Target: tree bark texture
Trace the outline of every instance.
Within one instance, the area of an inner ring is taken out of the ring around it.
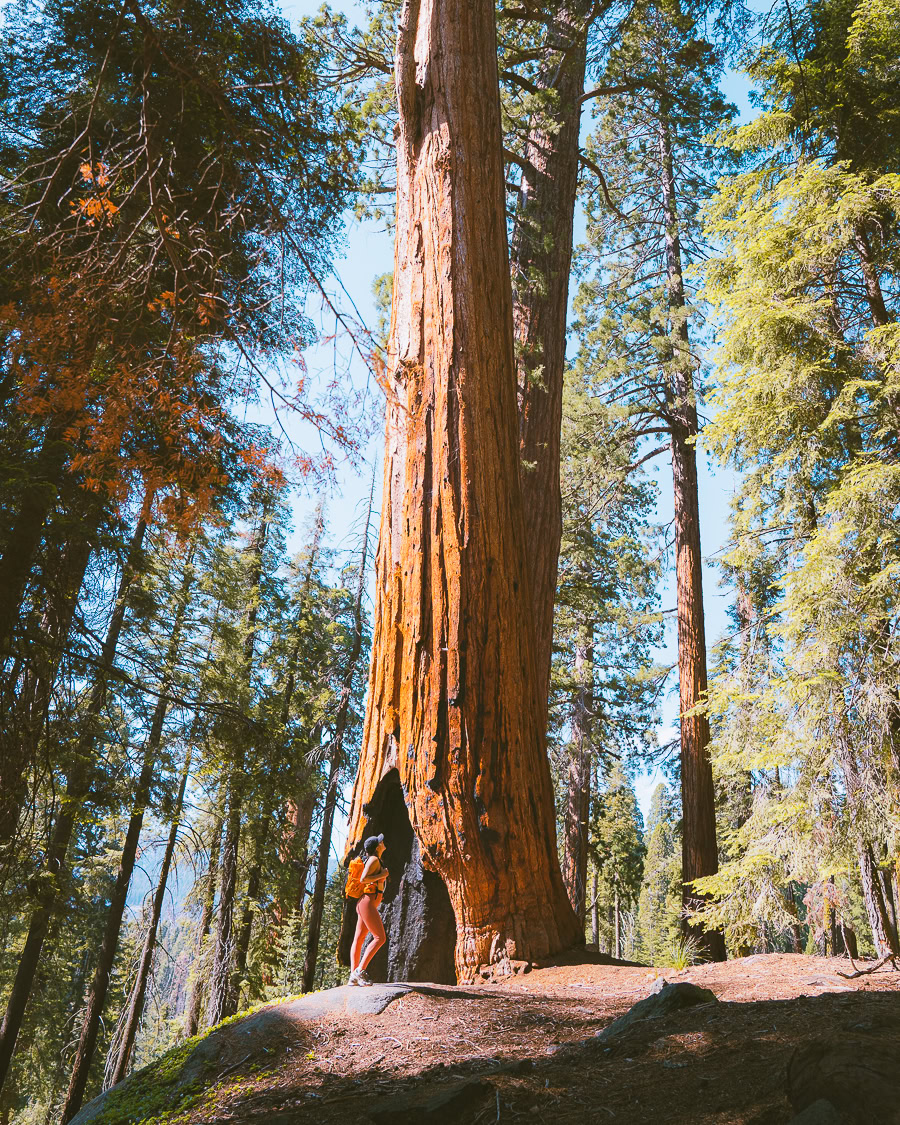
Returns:
[[[289,853],[298,852],[293,860],[295,873],[292,879],[293,896],[288,905],[288,913],[292,912],[299,917],[305,905],[307,881],[311,864],[311,855],[309,846],[312,823],[317,801],[317,795],[311,786],[297,801],[290,801],[287,812],[288,826],[285,852]]]
[[[562,524],[560,481],[560,443],[569,292],[579,160],[579,137],[586,64],[589,5],[575,1],[553,12],[547,26],[547,58],[535,77],[535,85],[545,93],[547,104],[536,112],[528,132],[510,247],[517,371],[521,478],[528,561],[531,576],[538,692],[546,726],[552,649],[553,619]]]
[[[595,950],[599,951],[599,904],[598,871],[595,866],[593,874],[592,887],[591,919],[592,943],[594,946]]]
[[[871,845],[861,840],[857,852],[863,896],[877,956],[882,957],[889,955],[900,956],[900,947],[891,923]]]
[[[891,926],[878,869],[871,843],[860,831],[856,840],[857,860],[867,917],[878,957],[890,955],[900,955],[898,937]],[[845,722],[843,731],[836,740],[837,758],[843,777],[853,821],[858,824],[864,823],[863,813],[865,796],[857,759],[850,741]]]
[[[106,702],[108,682],[125,618],[127,595],[138,568],[146,525],[142,515],[134,531],[120,581],[115,605],[101,652],[97,670],[83,718],[84,730],[76,746],[64,796],[61,801],[44,859],[44,866],[53,878],[39,880],[35,896],[35,906],[0,1030],[0,1091],[5,1082],[46,936],[60,895],[66,855],[83,803],[90,791],[93,779],[96,722]],[[143,510],[150,510],[148,501]]]
[[[157,882],[135,982],[128,1001],[128,1009],[118,1054],[110,1085],[115,1085],[126,1076],[133,1046],[142,1015],[147,985],[150,974],[167,883],[175,850],[187,783],[190,773],[192,755],[189,747],[181,777],[169,833]]]
[[[212,970],[211,970],[206,1022],[211,1027],[230,1014],[231,968],[234,950],[233,927],[237,881],[238,852],[241,825],[242,795],[235,769],[229,783],[225,835],[222,847],[221,879]]]
[[[519,481],[510,276],[506,238],[494,11],[488,0],[406,0],[400,22],[396,57],[398,185],[394,285],[389,355],[385,471],[372,660],[363,749],[351,807],[349,843],[360,841],[366,825],[365,806],[388,771],[396,767],[425,869],[437,872],[446,884],[457,924],[456,971],[467,980],[485,963],[508,971],[510,961],[547,956],[579,941],[578,924],[566,897],[556,850],[554,810],[533,646],[533,612]]]
[[[873,325],[877,327],[883,327],[890,323],[892,319],[888,311],[872,254],[870,241],[864,224],[861,222],[857,224],[854,240],[859,256],[862,275]]]
[[[579,638],[575,655],[575,677],[577,684],[572,711],[571,727],[572,737],[569,757],[564,829],[563,876],[571,905],[583,930],[585,922],[587,866],[591,784],[591,717],[593,705],[593,669],[592,650],[589,642]]]
[[[703,903],[690,884],[696,878],[715,874],[718,869],[714,786],[709,751],[710,732],[707,714],[696,709],[704,704],[707,691],[707,662],[702,584],[702,566],[696,448],[698,424],[683,275],[679,223],[670,135],[662,115],[659,124],[661,188],[665,226],[666,283],[672,345],[669,408],[674,497],[682,800],[683,816],[682,847],[683,902],[688,910]],[[723,933],[691,928],[710,960],[725,961],[726,954]]]

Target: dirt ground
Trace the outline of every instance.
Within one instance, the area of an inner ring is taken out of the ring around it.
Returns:
[[[777,953],[676,971],[586,963],[583,953],[578,962],[537,970],[503,983],[447,990],[446,996],[408,994],[377,1016],[333,1016],[293,1026],[249,1057],[232,1062],[211,1088],[204,1107],[183,1119],[193,1123],[251,1122],[260,1125],[362,1125],[441,1121],[472,1125],[500,1122],[541,1122],[551,1125],[598,1122],[742,1125],[782,1125],[794,1116],[785,1093],[786,1064],[795,1048],[825,1033],[891,1039],[900,1050],[900,972],[886,970],[851,981],[839,974],[850,971],[848,961]],[[688,980],[712,990],[720,1002],[686,1009],[661,1019],[643,1021],[614,1044],[585,1043],[649,992],[660,975],[669,981]],[[432,1112],[403,1102],[411,1092],[446,1100],[456,1091],[459,1096]]]

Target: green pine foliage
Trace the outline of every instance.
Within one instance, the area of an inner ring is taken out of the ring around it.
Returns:
[[[792,886],[820,886],[830,876],[858,887],[866,848],[883,868],[882,885],[887,894],[900,841],[897,648],[898,500],[896,405],[900,397],[900,339],[896,325],[900,271],[900,181],[890,137],[900,100],[885,78],[885,51],[900,44],[886,5],[811,3],[803,12],[800,56],[787,46],[786,10],[781,12],[781,30],[752,63],[751,73],[762,86],[762,114],[751,123],[723,135],[720,142],[742,160],[742,171],[721,183],[707,213],[707,233],[719,248],[706,270],[706,296],[717,320],[716,381],[708,439],[720,456],[741,470],[741,488],[733,507],[734,542],[726,562],[743,586],[746,604],[741,643],[723,652],[710,695],[719,786],[745,790],[745,814],[725,826],[725,865],[704,884],[719,904],[707,914],[727,926],[736,948],[764,921],[782,933],[799,921]],[[884,114],[885,135],[867,117],[866,106]],[[860,45],[872,38],[874,64],[870,69]]]
[[[635,919],[644,871],[646,848],[643,831],[643,820],[633,788],[621,767],[616,766],[610,772],[601,791],[595,796],[590,828],[590,854],[598,875],[591,897],[596,896],[601,923],[599,936],[601,948],[606,948],[613,956],[633,958],[638,944]]]
[[[659,783],[653,793],[645,832],[646,852],[638,900],[636,952],[638,959],[652,965],[666,965],[680,936],[682,905],[681,878],[681,843],[678,822],[679,814],[676,801],[665,783]]]

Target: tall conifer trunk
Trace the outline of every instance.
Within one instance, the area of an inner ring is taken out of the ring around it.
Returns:
[[[667,300],[672,344],[669,407],[674,496],[679,688],[681,740],[681,778],[683,815],[682,852],[683,901],[687,909],[700,904],[690,884],[692,880],[718,872],[714,787],[709,752],[710,731],[707,715],[694,710],[704,702],[707,689],[707,662],[702,584],[702,569],[696,448],[695,442],[699,431],[684,285],[679,223],[671,141],[665,110],[661,110],[658,125],[661,194],[663,203]],[[697,930],[696,935],[710,960],[725,960],[725,946],[722,932]]]
[[[277,905],[276,916],[280,920],[293,911],[298,917],[303,907],[310,864],[309,839],[317,796],[310,767],[305,759],[301,757],[297,772],[297,792],[286,801],[283,852],[286,858],[293,861],[296,871],[293,899]],[[304,633],[304,608],[309,598],[324,529],[324,512],[321,502],[317,509],[313,535],[300,596],[295,638],[288,663],[280,717],[281,731],[287,731],[296,683],[296,674]],[[313,743],[318,744],[319,739],[314,736]]]
[[[117,951],[128,891],[135,866],[140,835],[150,795],[168,704],[168,694],[178,653],[191,584],[191,552],[185,562],[185,571],[177,601],[164,663],[163,681],[152,717],[144,752],[142,766],[135,790],[133,806],[123,845],[116,881],[111,895],[101,944],[89,993],[79,1041],[73,1062],[69,1086],[61,1114],[63,1125],[71,1119],[81,1107],[105,1007],[114,960]]]
[[[190,1038],[198,1033],[203,1001],[204,984],[203,963],[204,944],[210,933],[216,894],[224,817],[220,815],[214,825],[200,920],[197,931],[195,972],[185,1018],[184,1038]]]
[[[270,814],[265,810],[253,838],[251,865],[248,873],[243,910],[235,944],[234,966],[229,994],[230,1000],[223,1015],[233,1015],[240,1009],[241,989],[246,971],[254,918],[254,906],[258,902],[262,883],[262,853],[266,824]]]
[[[341,694],[335,719],[331,750],[329,779],[325,798],[314,888],[309,912],[308,931],[301,990],[306,993],[313,988],[323,914],[334,819],[338,797],[338,788],[344,761],[344,739],[349,718],[353,684],[362,649],[363,633],[363,601],[368,553],[369,532],[373,507],[374,481],[373,477],[363,534],[363,540],[354,605],[352,638],[342,679]]]
[[[232,970],[235,947],[233,928],[238,872],[238,860],[245,785],[244,771],[245,757],[245,742],[243,732],[229,767],[227,783],[227,811],[225,819],[225,837],[222,847],[220,892],[215,945],[206,1022],[211,1026],[235,1012],[237,1001],[232,989]],[[260,520],[248,549],[253,557],[250,579],[250,601],[247,613],[247,633],[244,645],[243,689],[245,704],[249,708],[264,548],[267,534],[268,508],[264,502],[261,512]]]
[[[573,0],[554,11],[547,25],[547,59],[536,76],[535,85],[547,93],[548,103],[537,112],[529,128],[510,247],[517,370],[521,477],[528,562],[532,583],[536,671],[544,724],[548,704],[554,608],[562,524],[560,482],[560,444],[569,287],[578,174],[581,106],[584,89],[590,5]]]
[[[117,1057],[109,1085],[115,1085],[125,1077],[142,1014],[168,879],[174,855],[184,802],[185,791],[190,774],[192,752],[189,746],[183,768],[168,837],[154,895],[135,982],[128,1000],[128,1008]]]
[[[52,509],[64,476],[66,463],[71,451],[64,437],[67,419],[58,419],[48,425],[41,448],[35,460],[28,483],[24,489],[11,531],[7,548],[0,559],[0,663],[8,657],[29,578],[41,541],[47,519]]]
[[[94,776],[95,724],[106,702],[109,676],[112,669],[125,617],[128,592],[137,571],[147,524],[142,514],[134,531],[120,580],[116,602],[108,627],[87,706],[83,716],[84,729],[75,750],[65,792],[54,824],[44,861],[44,870],[49,877],[36,879],[34,893],[35,905],[0,1029],[0,1090],[5,1082],[46,937],[61,891],[60,882],[69,846],[84,802],[90,791]],[[145,500],[144,511],[150,511],[150,496]]]
[[[576,691],[571,722],[572,740],[570,752],[564,824],[564,845],[563,876],[571,904],[583,929],[586,915],[587,868],[591,783],[591,729],[593,665],[592,647],[586,638],[580,637],[576,645],[575,663]]]
[[[37,643],[32,643],[24,657],[21,679],[14,674],[2,677],[0,684],[0,846],[14,839],[21,812],[26,803],[28,766],[35,758],[41,733],[50,707],[53,688],[68,638],[99,522],[99,505],[94,497],[94,504],[88,505],[76,534],[70,535],[53,568],[52,588],[46,591]]]
[[[116,880],[109,902],[100,949],[98,954],[68,1088],[60,1119],[64,1125],[76,1114],[81,1107],[104,1010],[115,956],[117,950],[128,890],[135,865],[140,834],[151,787],[166,708],[165,694],[161,694],[154,715],[135,794],[134,803],[124,841]]]
[[[349,836],[352,844],[366,832],[366,805],[385,773],[397,769],[424,866],[440,874],[457,919],[456,972],[467,980],[484,964],[508,972],[512,961],[544,957],[576,943],[580,935],[560,874],[533,638],[533,612],[519,480],[510,274],[506,238],[494,10],[489,0],[405,0],[396,53],[398,186],[396,248],[389,357],[385,473],[372,662],[363,751],[354,791]]]

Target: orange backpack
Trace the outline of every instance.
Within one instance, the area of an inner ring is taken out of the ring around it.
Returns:
[[[358,899],[362,896],[364,892],[361,878],[368,856],[353,858],[349,863],[348,874],[345,889],[345,894],[347,898]]]

